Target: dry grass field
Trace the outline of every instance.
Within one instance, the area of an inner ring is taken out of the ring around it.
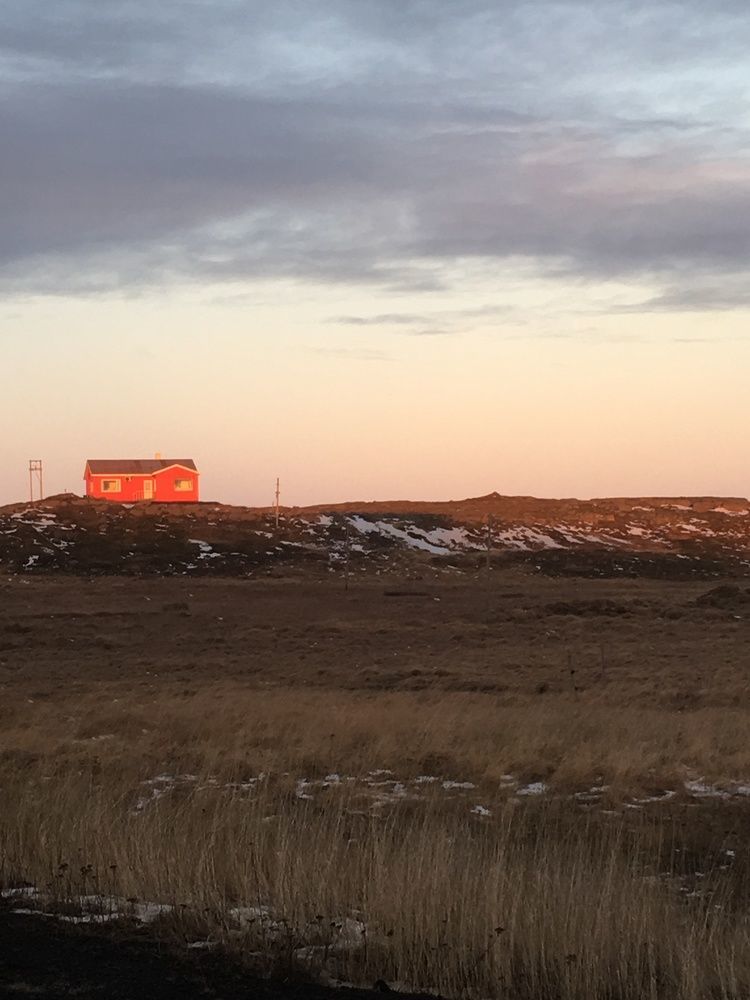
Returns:
[[[269,973],[298,969],[323,980],[396,986],[457,997],[742,997],[750,992],[750,787],[748,619],[743,592],[698,582],[548,580],[518,569],[452,582],[358,580],[345,592],[339,580],[243,580],[11,577],[0,581],[0,873],[3,908],[52,911],[67,918],[123,926],[139,919],[176,945],[218,950]]]

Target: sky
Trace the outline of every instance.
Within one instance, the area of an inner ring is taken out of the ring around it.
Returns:
[[[27,498],[29,458],[44,460],[46,492],[81,491],[85,458],[194,457],[202,473],[202,498],[249,504],[270,504],[277,476],[288,505],[342,500],[459,498],[491,492],[545,496],[749,494],[750,346],[750,18],[743,0],[276,0],[5,0],[0,45],[0,504]]]

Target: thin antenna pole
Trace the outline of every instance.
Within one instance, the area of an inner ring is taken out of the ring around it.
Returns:
[[[34,502],[35,498],[35,483],[38,484],[39,500],[44,499],[43,478],[43,464],[41,459],[36,460],[29,460],[29,498],[30,502]]]
[[[279,525],[280,511],[279,507],[280,499],[280,480],[277,476],[276,482],[275,499],[275,525],[278,530]]]
[[[349,587],[350,561],[350,524],[347,517],[345,520],[345,590],[348,591]]]

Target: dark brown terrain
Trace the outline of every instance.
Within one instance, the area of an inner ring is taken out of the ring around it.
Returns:
[[[591,500],[543,500],[492,494],[470,500],[430,504],[407,502],[367,503],[284,509],[278,527],[271,511],[214,504],[115,504],[65,495],[40,502],[0,508],[0,570],[15,573],[57,572],[83,574],[246,575],[333,574],[345,569],[354,574],[440,575],[473,572],[488,562],[526,566],[548,575],[682,579],[748,575],[750,571],[750,503],[738,498],[654,498]]]
[[[67,1000],[74,997],[80,1000],[371,1000],[379,994],[364,990],[326,988],[307,978],[267,980],[249,973],[247,969],[224,953],[179,950],[154,940],[151,935],[131,929],[124,933],[121,927],[114,933],[88,927],[72,927],[49,920],[13,915],[0,909],[0,997],[15,1000],[21,997],[43,1000]]]
[[[278,530],[271,513],[216,505],[122,507],[68,496],[0,511],[0,996],[176,1000],[185,997],[328,1000],[330,983],[371,984],[381,978],[396,988],[472,998],[639,1000],[650,993],[676,1000],[746,996],[750,983],[750,821],[748,504],[741,500],[547,501],[492,497],[424,509],[398,504],[284,512]]]
[[[0,578],[0,683],[33,698],[46,699],[62,688],[72,693],[83,684],[113,683],[132,690],[144,685],[204,686],[215,683],[236,683],[245,687],[316,688],[335,690],[491,693],[509,703],[557,695],[583,697],[590,703],[676,707],[744,706],[750,698],[750,664],[746,656],[750,624],[750,591],[745,582],[574,579],[546,578],[522,566],[445,579],[365,578],[352,580],[347,591],[342,577],[290,579],[82,576],[27,574]]]

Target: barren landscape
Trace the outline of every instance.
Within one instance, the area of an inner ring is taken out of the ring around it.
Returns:
[[[486,543],[487,502],[467,502],[462,512],[358,509],[285,512],[278,535],[270,513],[205,505],[172,511],[62,499],[0,510],[0,789],[0,925],[10,956],[0,989],[54,997],[78,981],[62,956],[83,946],[106,951],[108,967],[160,942],[175,981],[209,983],[207,996],[242,996],[242,976],[261,976],[312,996],[316,984],[402,989],[458,997],[741,997],[750,990],[749,697],[746,501],[629,502],[594,539],[569,541],[592,510],[543,523],[531,508],[492,513],[490,552]],[[49,952],[44,982],[26,959],[18,929],[47,920]],[[169,997],[162,972],[153,973],[152,995]]]

